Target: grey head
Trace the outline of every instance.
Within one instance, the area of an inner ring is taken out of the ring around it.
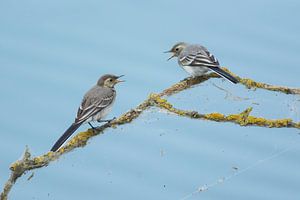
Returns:
[[[169,60],[175,57],[178,57],[183,50],[188,46],[188,44],[184,42],[179,42],[175,44],[171,49],[171,50],[164,52],[167,53],[172,53],[172,56],[167,60]]]
[[[114,88],[114,87],[117,83],[124,82],[124,80],[119,80],[120,76],[121,77],[125,75],[118,76],[110,74],[106,74],[102,76],[98,79],[97,85],[101,87]]]

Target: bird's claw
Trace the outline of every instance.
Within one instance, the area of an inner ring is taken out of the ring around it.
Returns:
[[[110,123],[117,118],[115,116],[114,118],[107,120],[96,120],[100,123],[103,122]]]
[[[186,81],[187,82],[191,80],[192,79],[193,79],[192,75],[191,77],[187,77],[181,80],[180,82],[185,82]]]
[[[107,123],[110,123],[116,119],[116,117],[113,117],[113,118],[107,121]]]

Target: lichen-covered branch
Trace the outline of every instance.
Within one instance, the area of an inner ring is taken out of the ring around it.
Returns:
[[[135,108],[129,111],[110,123],[107,123],[97,128],[97,132],[89,128],[87,131],[81,132],[76,135],[65,145],[56,152],[48,152],[43,155],[34,157],[32,158],[28,148],[26,148],[23,158],[11,164],[10,168],[11,173],[9,178],[5,184],[0,197],[0,200],[7,200],[7,197],[13,185],[19,177],[28,171],[46,166],[51,162],[57,159],[62,155],[76,148],[85,146],[88,140],[96,135],[101,134],[108,128],[113,128],[130,122],[137,118],[144,110],[154,106],[167,110],[178,115],[198,119],[208,120],[220,122],[232,122],[242,126],[253,125],[265,127],[287,127],[300,128],[300,123],[296,123],[289,119],[270,120],[250,115],[252,108],[248,108],[244,112],[236,114],[226,115],[219,113],[201,114],[195,111],[189,111],[181,110],[176,108],[164,99],[161,97],[172,95],[212,78],[219,78],[219,76],[213,73],[199,77],[186,79],[175,84],[158,94],[152,94],[143,102]],[[259,88],[274,91],[282,92],[288,94],[300,94],[300,89],[277,86],[273,86],[268,84],[256,82],[250,79],[244,79],[237,76],[232,73],[225,68],[222,68],[237,77],[241,84],[245,85],[248,88]]]
[[[273,120],[267,119],[260,117],[251,116],[250,114],[252,110],[252,107],[248,108],[242,112],[237,114],[231,114],[226,116],[226,115],[220,113],[216,113],[202,114],[196,111],[190,111],[178,109],[176,108],[170,103],[165,99],[161,98],[159,95],[155,94],[151,94],[150,97],[152,104],[162,109],[164,109],[170,112],[180,116],[183,116],[195,119],[200,119],[213,121],[220,122],[232,122],[238,124],[242,126],[249,126],[249,125],[265,127],[274,128],[281,128],[285,127],[296,128],[300,129],[300,122],[298,123],[293,122],[291,119],[281,119]]]
[[[282,86],[277,86],[259,82],[253,80],[248,78],[242,78],[236,75],[227,69],[227,68],[223,67],[222,69],[226,71],[238,79],[240,84],[244,85],[246,88],[251,89],[262,89],[279,92],[287,94],[293,94],[300,95],[300,89],[298,88],[293,88]],[[186,89],[203,82],[211,78],[219,78],[221,77],[214,73],[209,73],[211,74],[206,74],[200,77],[191,78],[183,80],[169,88],[165,90],[158,95],[162,96],[167,95],[167,96],[172,95]]]
[[[247,87],[249,89],[256,89],[258,88],[272,91],[281,92],[287,94],[295,94],[300,95],[300,89],[298,88],[293,88],[282,86],[277,86],[264,83],[258,82],[248,78],[242,78],[229,71],[227,68],[223,68],[224,70],[228,72],[234,76],[238,79],[240,83]]]

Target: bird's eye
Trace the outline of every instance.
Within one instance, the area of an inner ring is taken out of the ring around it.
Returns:
[[[109,81],[112,82],[112,79],[110,77]]]
[[[179,48],[176,48],[175,51],[179,51]]]

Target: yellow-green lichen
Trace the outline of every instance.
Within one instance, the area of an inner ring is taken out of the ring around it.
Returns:
[[[205,119],[216,121],[224,121],[225,119],[225,115],[224,115],[220,113],[215,112],[213,113],[205,114],[204,117],[205,115]]]
[[[188,112],[187,112],[183,110],[176,109],[172,108],[175,110],[176,114],[181,115],[179,116],[183,116],[187,115]]]
[[[20,161],[16,161],[10,165],[10,170],[13,171],[18,171],[18,168],[19,170],[22,164],[22,162]]]
[[[96,131],[92,129],[88,129],[87,131],[81,132],[76,135],[71,139],[69,141],[67,144],[67,146],[84,146],[89,138],[93,136],[94,135],[96,135]],[[61,151],[59,152],[62,152],[66,149],[62,148],[60,149]]]
[[[274,120],[270,120],[263,118],[259,117],[249,116],[248,119],[248,123],[250,124],[254,124],[260,126],[264,126],[272,128],[274,127],[278,128],[283,127],[288,127],[292,121],[291,119],[282,119]]]
[[[246,86],[246,87],[250,89],[251,88],[263,88],[263,84],[256,82],[250,79],[240,79],[240,83],[241,83]]]
[[[48,157],[42,156],[38,156],[34,158],[33,159],[34,164],[38,164],[45,163],[46,159],[44,159]],[[47,160],[49,160],[48,158]]]
[[[150,97],[151,100],[160,107],[163,108],[167,109],[168,110],[172,109],[173,106],[165,99],[161,98],[160,95],[156,94],[151,94]]]

